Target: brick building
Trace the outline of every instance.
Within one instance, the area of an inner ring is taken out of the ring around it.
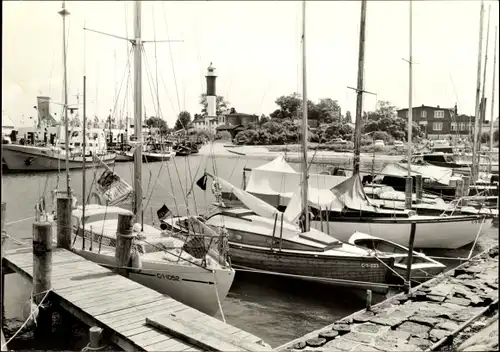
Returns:
[[[475,119],[473,116],[458,114],[457,107],[451,108],[442,108],[438,105],[437,107],[422,105],[421,106],[412,108],[413,115],[412,117],[414,122],[418,124],[424,133],[426,138],[431,139],[436,139],[452,137],[458,137],[462,138],[471,134],[473,130]],[[408,118],[408,108],[397,110],[398,117]]]

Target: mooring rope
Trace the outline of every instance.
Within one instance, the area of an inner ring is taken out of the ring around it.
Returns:
[[[212,270],[212,271],[214,278],[214,284],[217,301],[219,309],[220,312],[224,323],[226,323],[226,321],[222,307],[222,306],[219,295],[217,285],[217,281],[215,273],[215,270]]]
[[[1,346],[2,350],[17,336],[28,323],[31,319],[35,313],[42,304],[48,295],[52,290],[53,289],[48,289],[50,290],[45,291],[45,295],[35,309],[31,309],[31,313],[22,325],[14,334],[8,341]],[[44,292],[42,292],[38,294],[42,294]],[[30,300],[31,302],[32,298],[32,296]]]

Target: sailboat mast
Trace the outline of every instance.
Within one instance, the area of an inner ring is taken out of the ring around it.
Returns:
[[[405,208],[411,209],[412,203],[412,184],[413,182],[411,172],[412,143],[413,110],[412,108],[413,79],[413,68],[412,39],[413,28],[412,17],[412,0],[410,0],[409,3],[409,67],[409,100],[408,119],[407,158],[407,169],[408,173],[407,176],[408,178],[406,186]]]
[[[477,164],[479,168],[480,163],[481,147],[482,131],[482,127],[486,112],[487,106],[487,101],[485,97],[486,74],[487,70],[488,53],[489,35],[490,18],[491,10],[491,6],[489,6],[488,13],[488,22],[486,30],[486,37],[485,56],[483,76],[482,89],[482,93],[480,115],[479,127],[478,134],[478,145]]]
[[[134,95],[134,107],[135,113],[134,130],[138,144],[134,152],[134,194],[135,192],[134,212],[136,216],[136,222],[142,224],[143,219],[142,218],[143,213],[142,208],[142,124],[142,60],[141,21],[141,2],[137,0],[135,2],[135,15],[134,19],[135,25],[134,56]]]
[[[85,214],[86,192],[86,122],[86,77],[84,74],[83,79],[83,129],[82,152],[83,156],[82,165],[82,174],[83,172],[82,179],[82,227],[85,234]]]
[[[490,126],[489,143],[489,147],[490,153],[493,149],[493,133],[494,111],[495,94],[496,74],[496,69],[497,47],[497,31],[498,27],[496,26],[495,28],[494,47],[493,72],[492,85],[491,109]],[[490,169],[491,167],[491,154],[490,156]],[[491,169],[490,172],[491,174]]]
[[[355,174],[359,173],[360,163],[360,155],[361,133],[361,128],[362,108],[364,84],[363,82],[364,76],[364,60],[365,34],[366,12],[366,0],[362,0],[361,5],[360,35],[359,40],[358,74],[357,89],[356,114],[355,126],[354,151],[354,158],[353,173]]]
[[[62,16],[63,24],[63,34],[62,38],[63,42],[63,73],[64,105],[64,112],[65,134],[65,166],[66,170],[67,192],[68,196],[71,196],[70,176],[69,171],[69,138],[68,105],[67,82],[67,67],[66,44],[66,16],[70,14],[65,7],[65,0],[62,3],[62,9],[58,13]]]
[[[307,96],[306,63],[306,38],[305,34],[306,24],[306,2],[302,1],[302,17],[303,15],[302,24],[302,78],[303,100],[302,107],[303,111],[302,122],[303,146],[303,167],[302,198],[302,202],[304,218],[304,223],[303,232],[308,232],[310,228],[308,209],[308,178],[307,155],[307,130],[308,125]]]
[[[481,69],[482,47],[483,25],[483,18],[484,4],[482,0],[480,10],[480,19],[479,42],[477,72],[476,98],[475,107],[475,114],[474,133],[473,140],[472,175],[474,182],[477,178],[478,169],[476,165],[477,153],[478,135],[480,115],[480,101],[481,79]]]

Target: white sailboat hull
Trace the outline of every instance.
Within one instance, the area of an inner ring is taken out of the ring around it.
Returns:
[[[55,171],[65,168],[65,157],[64,153],[59,154],[47,148],[9,144],[5,144],[2,148],[2,158],[7,168],[12,171]],[[69,157],[69,169],[81,169],[83,166],[83,156]],[[115,163],[115,153],[109,153],[98,157],[109,166]],[[94,165],[92,156],[86,156],[86,167],[91,167]]]
[[[142,268],[136,271],[130,272],[129,279],[169,296],[191,307],[213,316],[219,311],[219,299],[221,303],[227,295],[234,279],[234,269],[228,268],[212,269],[208,270],[197,266],[186,266],[164,261],[142,260]],[[94,242],[93,251],[88,250],[89,243],[87,239],[86,250],[76,249],[81,247],[81,238],[79,237],[76,242],[73,251],[86,259],[105,266],[112,267],[116,265],[114,253],[114,249],[105,246],[98,254],[97,244]]]
[[[407,246],[409,242],[411,227],[410,219],[420,220],[416,225],[416,229],[414,246],[417,248],[431,248],[456,249],[466,245],[474,241],[480,228],[481,230],[480,236],[491,226],[492,219],[484,219],[484,224],[482,224],[483,220],[476,217],[456,217],[452,216],[444,218],[432,216],[416,216],[408,219],[378,219],[375,221],[362,221],[355,219],[343,219],[339,221],[331,221],[329,222],[311,221],[311,227],[321,230],[322,225],[325,232],[329,233],[336,238],[342,241],[348,241],[351,235],[356,231],[366,233],[370,235],[394,242],[400,245]]]

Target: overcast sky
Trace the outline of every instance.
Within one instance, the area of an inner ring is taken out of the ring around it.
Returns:
[[[143,40],[182,39],[182,43],[161,43],[155,44],[145,44],[146,58],[143,62],[144,102],[148,117],[156,114],[156,99],[147,77],[152,73],[152,86],[155,90],[157,68],[161,115],[172,126],[180,110],[187,110],[192,114],[200,112],[198,97],[205,89],[205,70],[211,61],[217,70],[217,93],[224,96],[238,112],[268,114],[277,108],[274,102],[277,97],[301,90],[301,49],[300,42],[301,20],[301,1],[186,1],[142,2]],[[414,69],[414,107],[423,104],[451,108],[457,101],[459,113],[474,114],[479,30],[480,1],[413,1],[413,41]],[[132,37],[134,2],[68,1],[65,5],[71,14],[67,20],[69,104],[77,104],[76,93],[82,93],[83,75],[87,76],[87,116],[106,117],[112,108],[115,117],[133,115],[132,99],[125,99],[128,73],[127,61],[130,44],[126,41],[82,30],[83,26],[103,32]],[[55,103],[62,102],[62,21],[58,13],[62,1],[3,1],[3,84],[2,109],[15,124],[27,124],[30,116],[35,116],[36,95],[49,95]],[[356,87],[360,12],[361,1],[308,1],[306,10],[307,70],[308,99],[315,101],[326,96],[338,100],[343,110],[355,111],[355,93],[346,86]],[[404,1],[368,1],[367,8],[365,71],[365,89],[378,95],[365,95],[364,110],[373,110],[377,100],[388,100],[401,108],[408,107],[408,64],[401,59],[409,56],[409,3]],[[491,12],[486,96],[491,99],[493,68],[494,27],[498,25],[498,2],[485,1],[485,43],[489,4]],[[51,111],[60,117],[61,106],[53,103]],[[496,95],[498,95],[498,63],[497,59]],[[494,117],[499,116],[497,99]],[[486,119],[491,116],[489,104]]]

